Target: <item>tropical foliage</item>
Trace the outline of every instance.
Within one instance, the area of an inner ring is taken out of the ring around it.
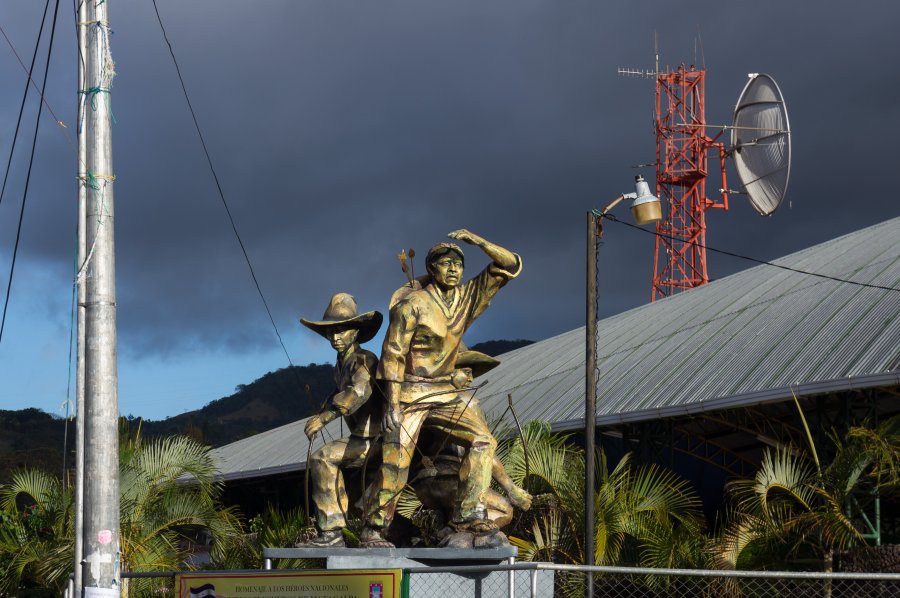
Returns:
[[[219,502],[220,484],[215,481],[217,470],[209,448],[187,437],[179,436],[144,441],[137,435],[122,444],[120,452],[120,521],[122,571],[170,571],[191,566],[190,557],[195,550],[197,541],[208,535],[213,540],[212,549],[242,535],[242,528],[236,514],[230,509],[222,508]],[[153,585],[149,580],[134,580],[134,584],[142,587]]]
[[[703,521],[699,511],[700,501],[687,482],[668,471],[653,465],[634,465],[631,454],[626,454],[617,464],[609,464],[604,453],[597,451],[597,486],[594,491],[595,531],[594,562],[600,565],[635,564],[661,567],[696,565],[702,551],[695,540],[703,532]],[[584,493],[585,466],[583,451],[572,446],[565,435],[553,434],[548,425],[534,423],[525,428],[524,435],[528,448],[530,469],[526,480],[524,445],[518,438],[504,445],[500,452],[512,479],[538,497],[532,510],[524,515],[516,527],[518,534],[511,539],[520,548],[520,559],[583,563]]]
[[[262,569],[264,564],[262,551],[264,547],[289,547],[311,538],[310,522],[301,508],[297,508],[281,511],[269,504],[264,512],[251,519],[249,523],[250,534],[229,535],[217,542],[211,556],[209,568],[217,570],[240,569]],[[301,559],[277,559],[273,561],[273,568],[282,569],[312,568],[312,562]]]
[[[834,552],[864,543],[864,519],[860,516],[877,496],[897,492],[900,485],[900,415],[873,428],[865,425],[851,428],[844,439],[832,436],[832,458],[826,466],[821,463],[815,446],[811,441],[806,451],[793,447],[782,447],[765,453],[760,468],[753,479],[735,481],[728,487],[734,506],[724,530],[713,546],[716,564],[724,568],[781,568],[814,558],[818,568],[830,570]]]
[[[601,565],[638,565],[650,567],[688,567],[704,565],[703,520],[699,510],[700,500],[687,483],[668,471],[653,465],[635,465],[629,453],[615,464],[609,464],[603,451],[597,451],[597,485],[593,495],[595,516],[594,533],[595,540],[594,563]],[[515,522],[510,541],[519,548],[519,559],[573,563],[585,563],[583,542],[585,461],[583,451],[573,446],[566,435],[553,434],[547,424],[532,423],[523,430],[524,442],[519,438],[503,444],[498,452],[512,479],[535,496],[534,507]],[[567,576],[560,590],[567,595],[578,595],[583,592],[583,580],[578,576]],[[528,469],[526,473],[525,444],[528,452]]]
[[[34,470],[16,471],[10,483],[0,487],[0,595],[12,595],[20,587],[36,587],[52,589],[58,593],[63,586],[72,567],[72,543],[73,529],[71,489],[63,489],[59,479],[43,472]]]
[[[214,554],[218,544],[226,545],[241,535],[242,529],[235,514],[218,503],[220,488],[214,479],[215,469],[209,449],[186,437],[176,437],[143,441],[139,433],[122,441],[120,445],[120,544],[123,571],[163,571],[190,566],[189,557],[196,541],[204,534],[212,535]],[[0,593],[9,594],[22,587],[43,587],[59,595],[71,570],[74,551],[73,494],[70,488],[64,488],[57,478],[41,471],[27,470],[15,473],[12,483],[0,487],[0,576]],[[155,582],[147,580],[133,580],[132,596],[149,591]]]

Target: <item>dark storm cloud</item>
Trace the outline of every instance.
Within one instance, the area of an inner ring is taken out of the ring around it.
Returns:
[[[794,138],[794,165],[788,202],[772,218],[760,219],[737,197],[730,213],[709,213],[709,244],[770,259],[899,214],[888,193],[865,195],[897,167],[889,143],[898,133],[896,69],[885,67],[900,48],[892,27],[900,11],[894,4],[646,2],[617,4],[581,1],[413,2],[185,2],[158,1],[225,194],[276,320],[291,347],[300,346],[299,315],[319,315],[331,293],[342,289],[356,294],[363,308],[386,310],[387,297],[403,280],[395,254],[410,245],[422,253],[451,229],[467,227],[524,255],[526,270],[473,330],[474,340],[503,337],[541,338],[576,327],[582,322],[584,213],[630,188],[634,164],[653,162],[652,81],[616,77],[617,66],[652,67],[653,30],[660,33],[663,66],[706,59],[708,122],[725,123],[749,71],[773,74],[787,97]],[[122,351],[134,353],[175,353],[206,345],[245,349],[273,346],[275,340],[212,181],[150,3],[113,3],[113,54],[119,67],[113,93],[119,296]],[[39,159],[40,181],[30,202],[23,250],[33,262],[50,262],[58,270],[71,261],[73,159],[66,141],[45,122]],[[653,238],[610,223],[601,255],[602,314],[614,313],[647,301]],[[74,121],[71,35],[60,35],[51,101]],[[20,52],[31,42],[39,11],[4,6],[0,18],[17,24]],[[11,137],[18,85],[3,90],[3,139]],[[718,278],[749,265],[711,254],[710,273]],[[8,252],[12,200],[0,207],[1,252]],[[21,81],[21,70],[2,50],[0,66],[8,81]],[[484,263],[473,248],[467,263],[472,271]],[[714,175],[707,190],[711,195],[720,183]]]

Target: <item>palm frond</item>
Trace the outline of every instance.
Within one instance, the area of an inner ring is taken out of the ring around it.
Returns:
[[[422,504],[415,492],[412,488],[407,485],[402,490],[397,503],[396,512],[406,518],[412,520],[418,511],[422,508]]]

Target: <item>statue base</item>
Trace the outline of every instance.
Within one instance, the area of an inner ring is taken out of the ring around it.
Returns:
[[[424,567],[453,567],[502,565],[514,563],[517,551],[514,546],[485,549],[419,548],[268,548],[263,551],[266,569],[271,569],[273,559],[325,559],[327,569],[420,569]],[[410,596],[417,596],[442,598],[446,596],[479,596],[485,598],[514,597],[517,588],[519,596],[531,596],[531,571],[507,571],[479,572],[410,573]],[[554,575],[552,571],[537,571],[537,596],[553,596]]]

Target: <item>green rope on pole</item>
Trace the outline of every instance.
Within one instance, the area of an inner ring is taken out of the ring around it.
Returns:
[[[107,106],[113,124],[117,124],[117,120],[112,111],[110,101],[110,89],[101,87],[91,87],[84,90],[79,90],[79,93],[86,97],[90,97],[90,106],[93,111],[97,111],[96,98],[97,94],[102,93],[107,94],[106,98]]]
[[[96,94],[101,93],[110,93],[110,90],[107,88],[95,87],[91,87],[85,90],[81,90],[78,92],[86,96],[90,96],[90,103],[92,110],[96,111],[97,108],[96,103]]]
[[[77,177],[84,182],[85,187],[98,191],[101,189],[97,178],[89,171],[87,171],[84,176]]]
[[[102,220],[104,201],[104,193],[105,183],[110,183],[116,181],[116,175],[96,174],[86,171],[83,175],[79,175],[77,178],[82,181],[85,187],[94,191],[99,194],[100,201],[99,205],[98,224],[102,224]],[[104,184],[101,185],[100,181],[104,181]]]

